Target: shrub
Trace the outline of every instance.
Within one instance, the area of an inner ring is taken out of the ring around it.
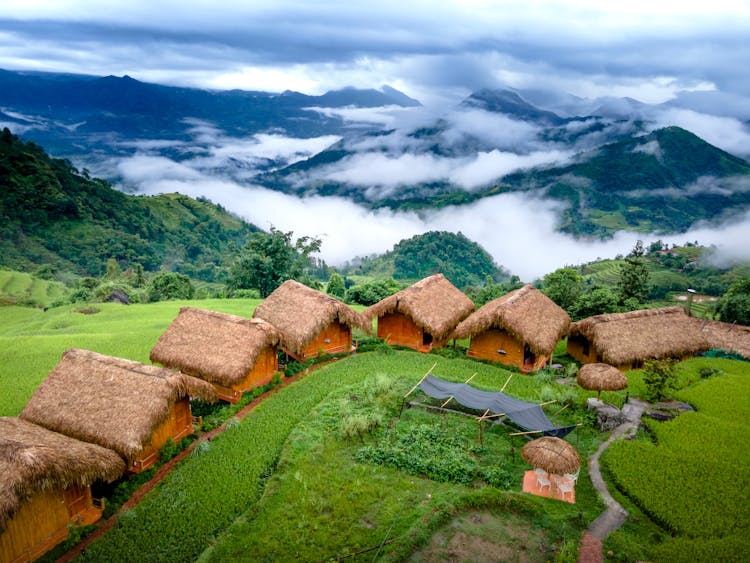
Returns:
[[[671,359],[664,359],[662,360],[648,360],[644,362],[643,375],[643,380],[646,386],[646,398],[650,401],[660,401],[670,397],[677,387],[677,381],[675,371],[675,360]]]

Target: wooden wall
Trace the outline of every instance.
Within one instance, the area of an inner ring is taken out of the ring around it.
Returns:
[[[102,509],[93,504],[90,487],[80,487],[74,486],[66,490],[58,489],[39,493],[23,504],[18,512],[9,522],[5,530],[0,536],[0,562],[22,562],[31,561],[38,558],[67,538],[70,524],[85,526],[94,523],[101,517]]]
[[[378,318],[377,337],[386,339],[386,343],[390,345],[397,345],[409,347],[421,352],[428,352],[434,347],[438,347],[435,342],[429,343],[424,343],[424,331],[415,324],[412,319],[401,313],[396,312],[384,315]]]
[[[269,383],[275,372],[278,371],[278,359],[276,346],[267,346],[259,354],[253,367],[247,375],[245,379],[239,383],[230,387],[214,384],[219,399],[234,403],[239,401],[243,393],[251,390],[255,387]]]
[[[568,336],[567,347],[567,352],[575,359],[583,363],[595,363],[601,361],[593,344],[588,341],[583,335]]]
[[[541,355],[535,356],[532,364],[524,365],[524,355],[525,343],[520,341],[505,330],[493,328],[471,338],[470,346],[467,355],[471,357],[488,360],[516,367],[524,371],[534,371],[542,368],[550,357]]]
[[[158,459],[158,451],[171,438],[173,442],[177,443],[184,437],[192,433],[193,429],[189,398],[185,397],[175,402],[171,407],[168,418],[152,432],[150,443],[144,447],[140,454],[128,461],[128,471],[135,473],[139,473],[151,467]]]
[[[351,351],[352,339],[350,328],[346,325],[334,320],[327,326],[309,343],[304,347],[300,355],[295,355],[288,351],[289,355],[299,361],[312,357],[316,357],[321,354],[335,354],[347,352]]]

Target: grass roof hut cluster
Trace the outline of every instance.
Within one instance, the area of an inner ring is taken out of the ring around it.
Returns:
[[[278,369],[277,348],[282,334],[271,324],[260,319],[249,319],[234,315],[187,307],[182,307],[178,315],[159,339],[150,354],[151,361],[204,380],[213,385],[219,398],[231,402],[239,401],[243,393],[269,382]]]
[[[710,348],[710,344],[706,336],[692,318],[687,315],[682,307],[667,307],[663,308],[640,310],[623,313],[597,315],[571,324],[569,334],[567,349],[569,354],[580,361],[587,363],[605,362],[623,370],[638,368],[645,359],[682,358],[693,356]]]
[[[467,355],[477,358],[490,360],[517,367],[525,371],[537,370],[544,366],[551,356],[559,340],[567,334],[570,324],[570,318],[565,310],[531,285],[526,285],[484,305],[459,324],[453,335],[455,339],[472,338]]]
[[[125,463],[115,451],[71,438],[17,418],[0,417],[0,561],[29,560],[36,558],[67,537],[69,526],[74,523],[82,525],[91,524],[101,516],[101,507],[95,505],[91,496],[90,485],[96,480],[113,481],[125,472]]]
[[[302,360],[322,354],[332,354],[350,351],[352,343],[352,329],[356,328],[369,333],[370,325],[363,316],[344,303],[326,294],[306,286],[294,280],[287,280],[267,297],[254,311],[253,317],[265,320],[282,332],[281,344],[283,349],[296,360]]]
[[[216,395],[211,383],[168,369],[73,348],[65,352],[57,365],[35,392],[19,416],[23,419],[68,436],[115,450],[127,462],[129,471],[141,472],[157,461],[159,448],[170,439],[176,442],[193,431],[189,399],[195,397],[210,401],[216,400]]]
[[[378,321],[377,335],[388,343],[409,347],[422,352],[441,347],[450,339],[456,326],[474,310],[474,303],[441,274],[434,274],[384,299],[365,310],[363,314],[369,319],[377,317]]]

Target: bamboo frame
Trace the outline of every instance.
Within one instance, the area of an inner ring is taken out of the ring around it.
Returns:
[[[429,376],[433,369],[437,366],[437,362],[435,362],[432,367],[428,370],[416,385],[404,395],[403,399],[405,399],[420,386],[422,382]]]

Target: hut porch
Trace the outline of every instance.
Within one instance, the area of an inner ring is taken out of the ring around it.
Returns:
[[[435,341],[431,334],[420,328],[411,318],[404,314],[399,312],[392,312],[379,317],[377,323],[377,336],[386,340],[387,345],[396,345],[408,347],[420,352],[426,353],[433,349],[443,347],[446,341]]]
[[[192,415],[189,398],[185,397],[175,402],[171,407],[168,418],[153,431],[150,442],[138,455],[128,461],[128,471],[132,473],[140,473],[148,469],[158,461],[159,455],[159,449],[171,439],[175,444],[194,432]]]
[[[304,347],[298,355],[289,350],[285,349],[288,355],[298,361],[300,361],[323,354],[337,354],[351,351],[352,341],[351,329],[346,325],[336,320],[334,320],[319,332],[315,338],[306,345]]]
[[[516,367],[524,372],[535,371],[542,368],[548,360],[548,356],[534,354],[528,345],[520,341],[505,330],[492,328],[472,337],[467,353],[469,357],[488,360]]]

